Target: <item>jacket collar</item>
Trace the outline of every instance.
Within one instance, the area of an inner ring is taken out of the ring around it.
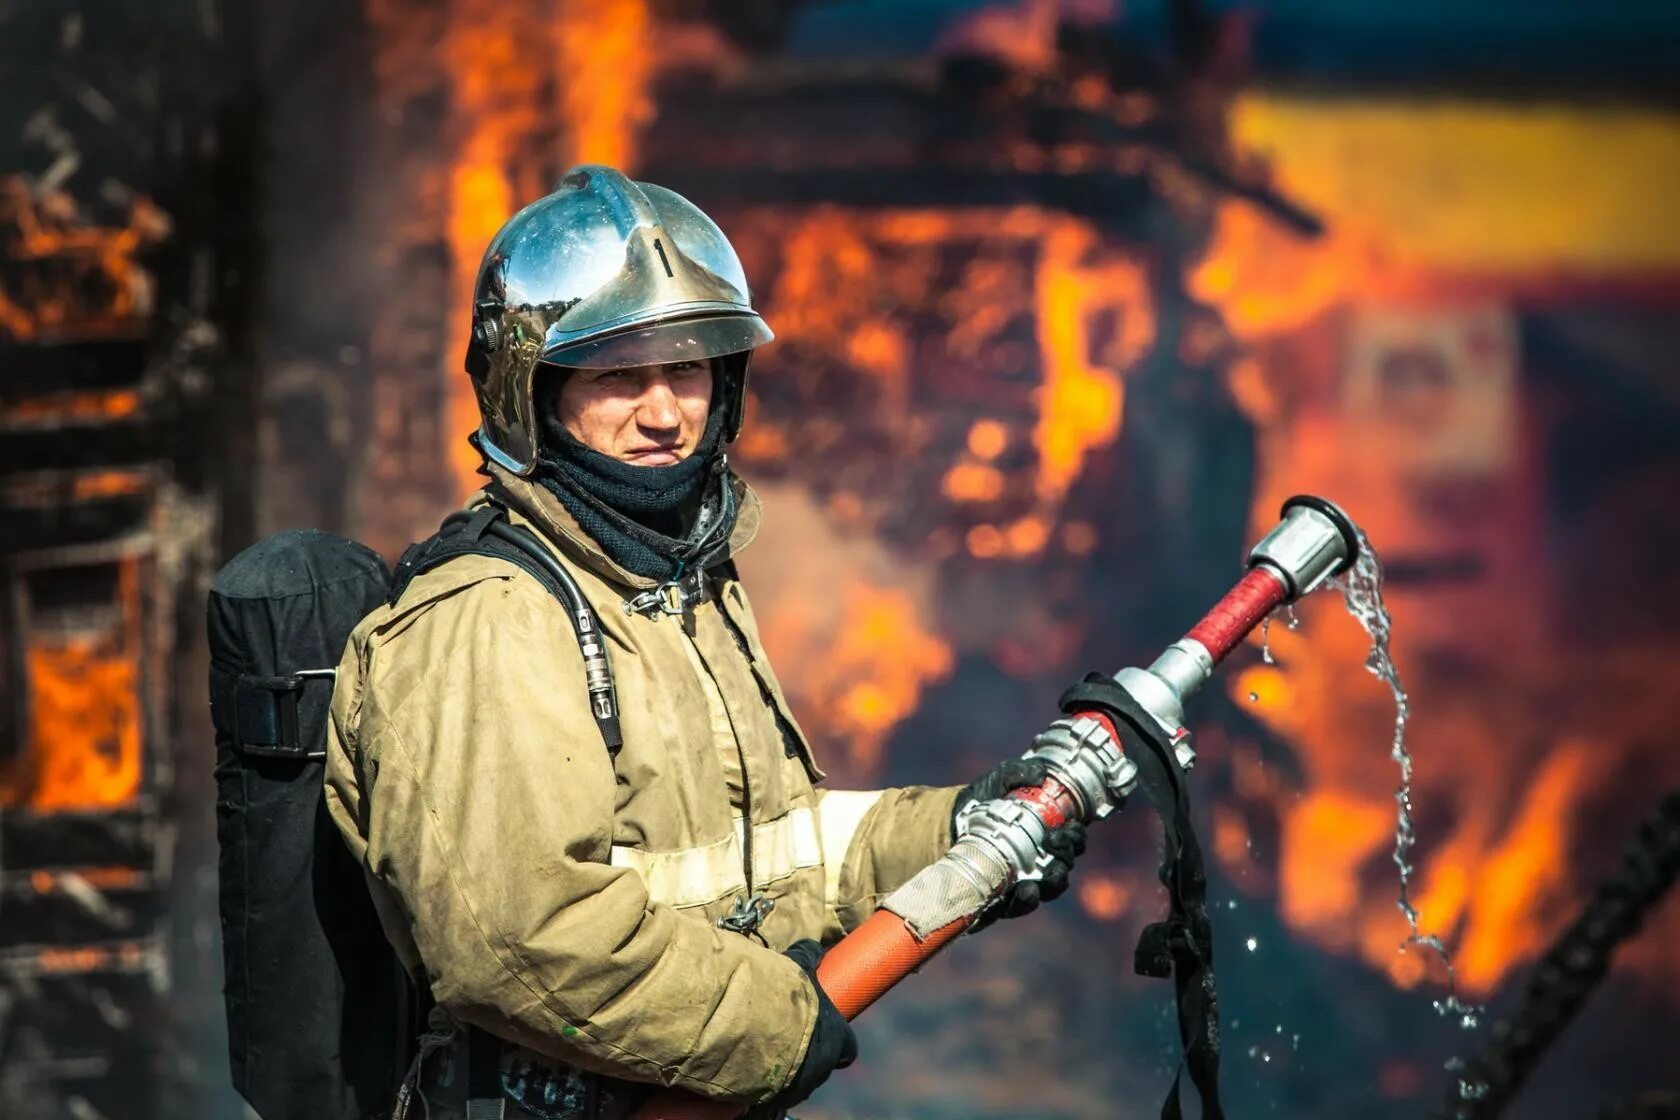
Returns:
[[[492,462],[485,466],[493,482],[473,497],[468,505],[476,506],[490,500],[489,490],[494,487],[504,496],[514,515],[531,526],[566,558],[610,582],[636,589],[655,587],[659,581],[629,571],[613,561],[552,493],[535,481],[515,475]],[[762,505],[756,493],[742,480],[731,474],[731,484],[735,487],[739,510],[725,560],[738,555],[756,537],[762,522]]]

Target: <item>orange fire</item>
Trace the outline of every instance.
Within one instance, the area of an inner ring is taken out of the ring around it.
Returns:
[[[118,585],[118,619],[112,628],[32,631],[26,650],[27,730],[23,754],[0,771],[0,804],[40,811],[103,809],[129,804],[139,791],[141,776],[141,736],[140,573],[136,559],[121,564]]]
[[[781,600],[765,623],[764,640],[786,672],[791,666],[797,675],[792,692],[803,718],[846,746],[852,772],[866,775],[876,770],[885,741],[892,728],[914,711],[924,688],[950,675],[955,662],[950,647],[927,630],[913,598],[902,589],[877,587],[858,580],[843,588],[838,597],[838,621],[801,608],[801,600]],[[807,607],[822,605],[803,601]]]
[[[1077,879],[1077,896],[1082,908],[1093,918],[1106,921],[1116,921],[1126,913],[1132,902],[1131,889],[1114,875],[1101,872],[1080,875]]]
[[[13,267],[0,291],[0,336],[25,343],[70,337],[87,339],[138,332],[152,306],[153,288],[150,275],[135,261],[139,251],[169,235],[170,219],[150,201],[137,195],[130,199],[128,222],[122,227],[97,226],[85,219],[73,198],[59,190],[38,190],[21,176],[0,177],[0,246]]]
[[[0,420],[7,425],[54,426],[89,420],[113,420],[126,418],[138,412],[142,404],[141,393],[130,389],[110,390],[70,391],[15,401],[7,406]]]
[[[1066,520],[1065,498],[1090,452],[1114,442],[1121,424],[1124,375],[1154,343],[1154,304],[1141,266],[1080,219],[1038,210],[856,210],[824,205],[810,210],[755,211],[732,229],[747,250],[773,245],[775,282],[761,302],[783,349],[766,355],[762,378],[800,378],[799,358],[777,365],[778,354],[814,352],[837,357],[868,386],[868,395],[842,419],[824,406],[825,388],[806,387],[810,407],[770,420],[754,409],[738,455],[757,467],[786,462],[792,450],[847,460],[840,437],[890,443],[906,460],[939,463],[934,481],[952,513],[947,550],[933,537],[925,556],[897,558],[900,567],[959,550],[980,561],[1029,561],[1055,546],[1082,556],[1097,543],[1090,523]],[[842,597],[861,606],[825,622],[812,617],[809,599],[785,595],[767,599],[765,640],[814,726],[842,730],[853,767],[869,775],[891,728],[913,711],[921,689],[951,672],[954,644],[976,642],[1008,668],[1036,663],[1074,640],[1074,627],[1034,612],[1011,621],[1018,632],[1001,637],[985,626],[955,641],[931,635],[903,598],[890,611],[879,587],[844,572],[835,578]],[[829,512],[866,531],[884,511],[883,495],[840,492]],[[943,401],[929,399],[928,384],[952,377],[962,429],[941,429]],[[941,261],[954,251],[963,262],[953,282],[941,280]],[[946,324],[943,337],[926,337],[930,318]],[[984,401],[989,413],[973,419],[972,401]]]
[[[463,438],[479,424],[470,384],[459,374],[474,280],[484,251],[497,229],[519,208],[550,191],[557,171],[577,163],[606,163],[628,171],[634,164],[636,130],[652,112],[646,89],[655,65],[649,45],[654,18],[647,0],[586,0],[561,7],[527,2],[526,8],[468,0],[415,13],[399,0],[378,0],[369,10],[382,49],[378,77],[387,98],[402,96],[413,72],[433,74],[440,62],[450,82],[450,110],[442,131],[441,179],[421,193],[440,202],[449,252],[453,314],[443,356],[450,394],[445,424],[451,461],[461,494],[477,489],[479,458]]]
[[[753,214],[750,221],[774,226],[781,251],[776,283],[764,302],[765,315],[788,345],[805,345],[839,355],[880,387],[872,420],[908,450],[926,444],[925,418],[910,403],[910,379],[920,376],[908,308],[933,303],[952,325],[944,341],[950,360],[967,364],[974,397],[984,396],[987,379],[1017,378],[1022,369],[1037,367],[1042,380],[1024,404],[1032,420],[1024,432],[1000,417],[977,420],[939,485],[950,502],[1013,515],[972,526],[966,533],[967,550],[979,558],[1031,558],[1049,545],[1065,496],[1091,450],[1113,443],[1121,424],[1124,375],[1154,343],[1153,299],[1141,266],[1079,219],[1029,208],[857,211],[827,206],[808,211]],[[995,461],[1011,443],[1030,442],[1037,455],[1030,493],[1011,495],[1008,478]],[[934,292],[938,248],[958,244],[972,247],[973,253],[952,290]],[[1008,333],[1024,309],[1034,312],[1035,348],[1025,353]],[[1112,316],[1115,328],[1099,346],[1093,325],[1099,315]],[[1001,392],[999,406],[1014,411]]]
[[[1138,361],[1154,340],[1152,300],[1143,271],[1135,262],[1112,253],[1102,260],[1095,235],[1086,226],[1059,222],[1044,238],[1045,255],[1038,279],[1037,316],[1045,377],[1034,441],[1041,458],[1036,490],[1042,505],[1057,506],[1080,471],[1087,451],[1112,443],[1119,431],[1123,396],[1119,372]],[[1095,362],[1088,328],[1094,311],[1104,308],[1121,308],[1120,333],[1106,367]]]

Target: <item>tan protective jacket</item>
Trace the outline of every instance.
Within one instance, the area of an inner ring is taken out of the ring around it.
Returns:
[[[553,496],[538,486],[497,471],[518,522],[533,528],[576,577],[605,634],[622,714],[624,747],[612,760],[589,711],[581,655],[566,612],[540,583],[503,560],[467,555],[416,577],[395,605],[376,610],[355,629],[339,668],[330,721],[326,794],[329,811],[367,872],[386,932],[409,968],[427,977],[437,1003],[458,1019],[555,1059],[608,1076],[664,1084],[745,1104],[763,1102],[784,1087],[801,1061],[815,1020],[815,996],[803,973],[779,951],[803,936],[832,941],[871,913],[877,900],[947,850],[955,789],[827,791],[765,655],[744,589],[729,578],[687,618],[629,613],[626,599],[652,583],[613,564]],[[740,832],[752,829],[752,887],[776,900],[761,931],[769,947],[715,924],[748,889]],[[756,534],[762,512],[754,494],[741,484],[742,508],[731,546],[736,553]]]

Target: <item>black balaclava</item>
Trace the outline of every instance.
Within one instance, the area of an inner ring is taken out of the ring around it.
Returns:
[[[563,504],[613,561],[634,574],[665,582],[713,565],[724,557],[740,509],[723,449],[722,431],[727,413],[726,387],[719,383],[703,435],[692,455],[677,463],[660,466],[638,466],[598,453],[573,437],[556,418],[554,405],[563,373],[555,369],[541,383],[538,402],[543,436],[534,477]]]

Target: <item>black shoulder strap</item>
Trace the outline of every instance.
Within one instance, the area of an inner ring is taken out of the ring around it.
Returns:
[[[510,522],[503,508],[492,502],[471,511],[452,513],[433,536],[406,549],[395,568],[387,602],[393,606],[416,577],[463,555],[480,555],[505,560],[530,575],[563,605],[576,633],[584,659],[586,683],[591,699],[591,710],[610,752],[615,754],[623,744],[615,692],[604,642],[593,612],[573,578],[526,529]]]
[[[488,531],[494,523],[504,518],[503,510],[492,504],[487,504],[469,513],[452,514],[433,536],[406,549],[395,568],[387,602],[393,606],[416,577],[461,556],[480,555],[508,561],[536,579],[554,596],[565,602],[564,590],[556,579],[524,549]]]

